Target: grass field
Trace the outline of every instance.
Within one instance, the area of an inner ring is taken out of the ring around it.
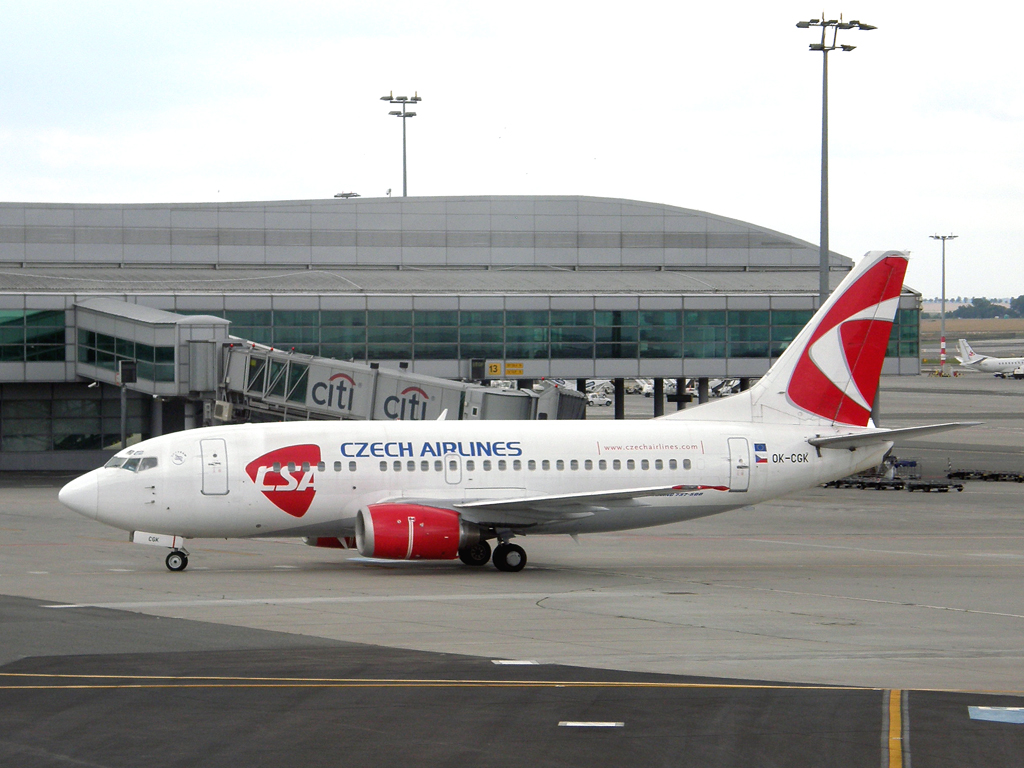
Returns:
[[[951,339],[964,338],[969,340],[990,339],[1003,339],[1024,338],[1024,318],[998,319],[960,319],[947,317],[945,325],[947,341]],[[940,333],[940,319],[922,319],[920,327],[922,343],[938,341]]]

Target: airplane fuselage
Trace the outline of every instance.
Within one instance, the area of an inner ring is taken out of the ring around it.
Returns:
[[[121,451],[116,460],[76,481],[79,499],[95,490],[95,506],[86,513],[109,525],[131,531],[148,531],[189,538],[279,536],[352,537],[359,509],[385,501],[412,502],[453,509],[461,501],[539,498],[639,488],[672,487],[659,495],[578,503],[565,498],[543,516],[531,516],[527,508],[493,514],[486,508],[460,509],[464,519],[516,533],[582,533],[643,527],[711,515],[777,497],[879,464],[891,443],[848,450],[816,450],[807,439],[840,431],[809,426],[657,420],[638,422],[303,422],[215,427],[160,436]]]

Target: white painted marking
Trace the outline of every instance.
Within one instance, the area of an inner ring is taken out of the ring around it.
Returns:
[[[1024,708],[1018,707],[998,707],[976,706],[969,706],[969,715],[971,720],[979,720],[1017,724],[1024,724]]]
[[[495,659],[491,662],[496,665],[507,665],[511,666],[526,665],[538,665],[539,662],[532,660],[521,660],[499,659]]]
[[[560,721],[558,725],[561,727],[624,727],[624,722],[620,722],[586,721]]]
[[[130,573],[135,571],[132,569],[112,568],[107,570],[110,572],[121,573]]]
[[[275,565],[274,568],[279,569],[297,569],[298,567],[299,566],[289,565]]]
[[[50,572],[42,571],[29,571],[31,572],[27,572],[31,575],[48,575],[49,573]]]

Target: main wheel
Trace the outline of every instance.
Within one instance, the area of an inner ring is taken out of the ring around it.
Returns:
[[[183,552],[175,550],[168,555],[165,561],[166,567],[173,572],[184,571],[188,564],[188,556]]]
[[[517,572],[522,570],[526,566],[527,558],[525,551],[517,545],[511,544],[502,544],[495,548],[492,559],[495,566],[498,570],[508,572]]]
[[[487,541],[481,541],[476,544],[459,550],[458,554],[459,558],[464,564],[472,566],[483,566],[490,560],[491,554],[491,547]]]

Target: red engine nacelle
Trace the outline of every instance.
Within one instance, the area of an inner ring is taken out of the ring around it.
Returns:
[[[479,526],[462,520],[459,514],[450,510],[411,504],[374,504],[359,510],[356,522],[356,545],[362,556],[389,559],[455,559],[460,549],[478,543],[481,538]]]

